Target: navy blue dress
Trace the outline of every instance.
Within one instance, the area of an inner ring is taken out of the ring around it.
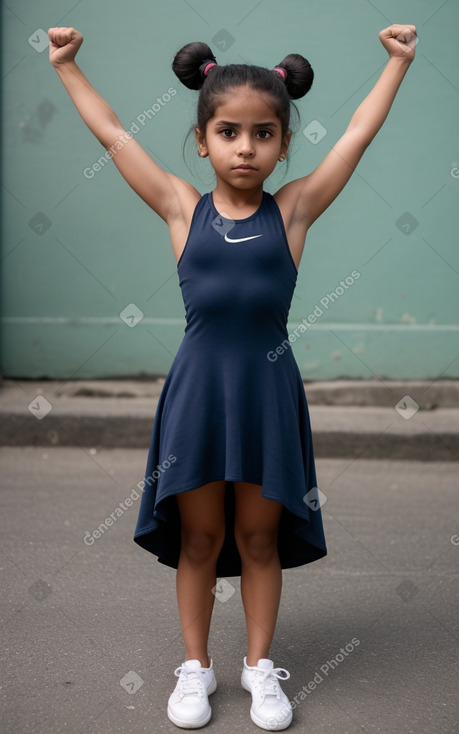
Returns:
[[[234,480],[261,484],[263,497],[281,502],[283,506],[278,535],[278,550],[282,568],[298,567],[327,555],[318,495],[310,420],[302,378],[288,342],[287,318],[298,274],[290,252],[280,211],[272,195],[264,191],[261,205],[252,216],[237,220],[226,219],[217,212],[210,192],[201,197],[195,208],[187,241],[177,267],[186,313],[185,334],[162,389],[154,421],[134,541],[157,556],[160,562],[177,569],[180,551],[180,518],[175,495],[217,480],[226,480],[225,505],[226,536],[217,564],[217,576],[239,576],[242,564],[234,539]],[[282,355],[274,350],[284,342]]]

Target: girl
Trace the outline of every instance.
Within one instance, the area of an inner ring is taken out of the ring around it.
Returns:
[[[287,183],[273,196],[262,190],[265,181],[287,154],[292,133],[289,126],[291,100],[305,96],[313,81],[313,69],[304,57],[292,53],[272,69],[240,64],[221,66],[205,43],[189,43],[175,55],[172,70],[187,87],[201,90],[194,129],[199,156],[208,157],[215,172],[215,188],[202,196],[192,185],[160,168],[123,127],[111,108],[96,92],[73,60],[84,38],[73,28],[50,28],[50,60],[84,121],[112,157],[116,166],[133,189],[168,225],[186,312],[185,334],[162,390],[153,427],[142,497],[134,540],[165,564],[176,569],[177,599],[185,647],[185,661],[175,672],[179,679],[168,703],[167,716],[178,727],[199,728],[212,717],[208,696],[217,689],[213,663],[208,653],[208,637],[215,594],[224,602],[233,587],[224,578],[216,585],[216,577],[240,576],[249,645],[242,664],[241,686],[252,694],[251,718],[261,729],[287,729],[292,719],[292,708],[278,681],[290,675],[268,658],[281,596],[282,570],[312,562],[326,555],[309,417],[303,383],[288,341],[287,318],[308,229],[340,193],[387,116],[398,89],[415,54],[416,26],[392,25],[380,32],[379,37],[390,58],[377,83],[355,112],[344,134],[312,173]]]

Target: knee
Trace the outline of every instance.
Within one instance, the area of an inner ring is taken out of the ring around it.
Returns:
[[[267,564],[273,557],[277,555],[277,532],[271,532],[255,531],[244,533],[236,533],[236,540],[239,552],[243,561]]]
[[[223,538],[221,533],[210,532],[194,530],[184,530],[182,533],[182,551],[191,563],[200,565],[216,561],[220,552],[223,542]]]

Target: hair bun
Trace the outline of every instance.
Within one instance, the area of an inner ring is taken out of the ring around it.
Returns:
[[[172,64],[172,68],[175,74],[182,83],[190,89],[197,90],[201,88],[206,78],[202,74],[200,68],[205,61],[214,61],[216,64],[216,59],[212,51],[208,45],[202,42],[191,42],[182,47],[176,54]]]
[[[298,99],[304,96],[310,89],[312,85],[314,77],[314,72],[308,60],[299,54],[288,54],[277,66],[283,68],[287,72],[287,76],[285,83],[288,93],[291,99]]]

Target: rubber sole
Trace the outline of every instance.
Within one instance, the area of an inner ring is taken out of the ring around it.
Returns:
[[[250,713],[251,720],[260,728],[270,731],[280,731],[288,728],[292,721],[293,716],[289,718],[288,722],[278,722],[273,726],[268,727],[265,722],[263,722],[256,717],[253,713],[251,708]]]
[[[206,718],[198,722],[185,722],[178,719],[173,715],[168,706],[167,713],[169,720],[177,726],[181,728],[192,729],[200,728],[206,725],[210,721],[211,717],[211,710]]]

